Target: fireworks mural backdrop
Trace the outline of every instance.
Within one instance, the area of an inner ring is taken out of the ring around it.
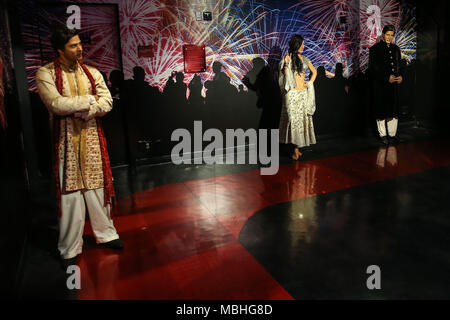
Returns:
[[[207,71],[198,75],[203,82],[214,77],[212,65],[217,61],[236,87],[242,84],[241,78],[252,68],[252,58],[261,57],[272,66],[276,66],[282,53],[286,51],[290,37],[294,34],[301,34],[305,39],[305,55],[310,58],[315,66],[324,66],[329,74],[333,74],[337,62],[344,64],[344,76],[350,76],[367,68],[368,48],[380,38],[382,26],[392,23],[398,30],[395,41],[399,45],[406,60],[416,59],[416,31],[415,8],[402,1],[392,0],[303,0],[299,1],[189,0],[127,0],[105,1],[84,0],[76,2],[81,14],[81,28],[88,42],[85,46],[87,62],[109,75],[112,70],[122,68],[126,79],[132,78],[134,66],[141,66],[146,70],[146,82],[162,91],[173,71],[183,71],[183,44],[205,45]],[[48,40],[52,24],[56,22],[66,22],[70,15],[66,11],[67,7],[75,3],[23,1],[22,10],[22,24],[26,46],[25,50],[30,89],[34,89],[34,74],[40,66],[52,60],[53,53]],[[138,45],[154,48],[152,57],[138,57]],[[212,12],[212,21],[202,21],[200,14],[206,11]],[[184,82],[188,84],[195,74],[184,74]]]

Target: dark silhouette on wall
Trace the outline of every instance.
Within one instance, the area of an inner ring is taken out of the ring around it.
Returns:
[[[221,130],[243,128],[277,129],[279,125],[282,98],[278,81],[279,63],[282,56],[279,47],[272,47],[267,64],[261,57],[252,59],[252,66],[236,89],[220,62],[216,61],[212,66],[214,76],[203,83],[199,75],[194,75],[189,83],[185,83],[185,73],[178,71],[173,71],[161,93],[158,88],[150,86],[146,79],[145,70],[139,66],[133,67],[133,77],[125,81],[122,71],[114,70],[109,75],[109,87],[113,100],[113,109],[103,119],[112,166],[129,163],[135,171],[138,161],[151,159],[170,154],[172,147],[179,141],[171,141],[171,133],[178,128],[185,128],[193,134],[193,124],[195,120],[202,120],[203,131],[209,128],[217,128]],[[369,106],[368,75],[359,71],[348,79],[343,76],[343,64],[336,64],[334,78],[328,78],[324,66],[317,67],[318,74],[315,82],[316,102],[316,112],[314,116],[315,131],[318,138],[340,134],[368,134],[368,127],[374,130]],[[415,114],[414,106],[415,62],[406,68],[404,83],[399,87],[403,96],[405,114]],[[36,124],[36,135],[40,141],[48,141],[49,131],[43,119],[49,117],[39,99],[32,100],[35,107],[34,115],[36,123],[44,123],[45,127]],[[45,153],[39,160],[41,172],[45,175],[50,175],[49,158],[50,153]],[[42,145],[40,149],[48,149],[49,145]]]
[[[279,125],[279,121],[281,110],[281,92],[278,83],[273,75],[273,72],[269,65],[265,65],[263,58],[255,58],[253,61],[253,69],[247,74],[256,73],[255,81],[252,83],[248,77],[254,75],[245,76],[242,81],[250,89],[256,92],[258,98],[257,103],[258,108],[262,109],[262,113],[258,128],[271,129],[277,129]]]
[[[112,70],[108,79],[111,85],[108,87],[113,98],[113,105],[112,110],[103,117],[102,121],[105,133],[108,143],[107,145],[111,162],[117,165],[127,164],[129,160],[128,149],[129,150],[127,136],[128,132],[126,122],[126,117],[121,100],[121,93],[124,87],[124,76],[121,70]],[[104,82],[108,85],[107,78]]]

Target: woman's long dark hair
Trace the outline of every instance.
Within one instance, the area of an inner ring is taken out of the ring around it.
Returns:
[[[289,53],[292,60],[292,69],[293,71],[298,73],[299,75],[303,70],[303,64],[301,60],[298,55],[298,51],[299,49],[302,45],[304,41],[303,37],[302,36],[297,34],[297,35],[292,36],[289,42],[289,46],[288,53]]]

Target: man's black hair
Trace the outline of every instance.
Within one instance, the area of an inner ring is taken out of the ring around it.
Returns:
[[[390,25],[386,25],[383,29],[382,33],[384,34],[389,31],[390,31],[394,32],[395,35],[395,27],[396,26]]]
[[[66,44],[68,43],[71,38],[79,34],[79,30],[75,29],[70,29],[65,25],[60,25],[56,27],[55,28],[51,36],[51,43],[53,48],[57,53],[59,49],[64,51],[65,45]]]

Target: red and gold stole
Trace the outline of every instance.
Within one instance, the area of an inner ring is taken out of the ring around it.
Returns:
[[[104,205],[112,205],[112,201],[115,197],[113,182],[106,140],[102,124],[100,119],[96,117],[96,121],[102,160],[102,166],[104,185]],[[54,116],[53,119],[54,154],[55,159],[54,162],[54,170],[56,181],[56,188],[58,207],[58,215],[61,216],[61,189],[59,171],[59,141],[61,129],[60,126],[60,120],[71,116]],[[54,62],[56,80],[55,81],[56,87],[61,96],[63,93],[63,84],[61,64],[58,57]],[[78,62],[91,83],[91,94],[96,96],[96,88],[95,81],[92,75],[85,65],[80,60]],[[65,164],[67,160],[67,141],[65,141],[65,151],[64,158]],[[65,178],[63,175],[63,193],[65,190]],[[63,135],[67,140],[67,134]]]

